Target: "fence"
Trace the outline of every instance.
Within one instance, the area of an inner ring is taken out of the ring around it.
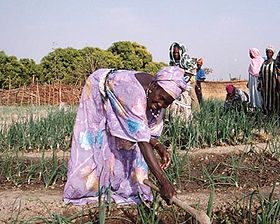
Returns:
[[[61,103],[72,104],[78,104],[82,86],[76,86],[56,84],[47,84],[41,85],[37,84],[33,84],[29,86],[25,86],[15,89],[8,89],[4,90],[4,89],[0,90],[0,105],[18,105],[16,106],[25,105],[60,105]]]
[[[61,103],[70,104],[68,105],[78,104],[82,87],[81,85],[62,85],[58,83],[56,84],[50,84],[40,85],[35,83],[31,85],[26,87],[26,86],[15,89],[0,90],[0,105],[14,105],[18,106],[23,105],[60,105]],[[202,83],[203,98],[206,99],[216,98],[224,101],[226,94],[225,88],[228,83],[231,83],[235,86],[247,92],[247,86],[246,88],[247,80],[241,80],[239,81],[207,81]]]

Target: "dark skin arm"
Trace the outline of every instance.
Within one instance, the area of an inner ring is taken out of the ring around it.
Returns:
[[[150,143],[153,148],[154,149],[155,149],[160,156],[161,158],[161,163],[160,167],[163,169],[169,168],[167,167],[170,165],[171,161],[171,156],[170,154],[160,142],[155,138],[151,138]]]
[[[156,139],[151,139],[151,142],[138,142],[139,147],[143,156],[151,171],[158,181],[160,186],[160,191],[161,195],[166,202],[170,205],[170,200],[176,192],[174,188],[170,182],[169,182],[161,168],[166,168],[169,164],[171,160],[169,155],[162,145],[158,144]],[[147,101],[147,108],[148,110],[152,108],[151,104],[158,105],[159,109],[167,107],[174,99],[163,90],[153,83],[154,78],[152,75],[145,73],[139,73],[135,74],[135,76],[146,92],[149,87],[152,91]],[[161,157],[163,162],[160,166],[156,157],[152,149],[155,148]]]
[[[174,188],[165,175],[158,162],[156,158],[151,145],[147,142],[138,142],[138,144],[142,154],[143,154],[144,158],[148,165],[151,171],[158,181],[160,186],[160,191],[161,195],[165,201],[169,204],[171,203],[170,200],[176,193],[175,189]]]

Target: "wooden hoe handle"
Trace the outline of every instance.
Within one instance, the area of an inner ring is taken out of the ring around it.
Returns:
[[[190,214],[201,224],[211,224],[210,218],[209,218],[205,212],[200,211],[196,209],[195,209],[179,199],[175,196],[174,195],[171,199],[171,202],[178,206]],[[146,179],[142,182],[144,182],[144,184],[150,187],[154,190],[158,192],[160,192],[160,189],[153,183],[150,180]]]

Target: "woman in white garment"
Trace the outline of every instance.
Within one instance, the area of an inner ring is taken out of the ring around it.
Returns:
[[[258,87],[258,79],[261,66],[264,61],[264,60],[261,56],[259,50],[256,48],[250,48],[249,50],[250,60],[251,58],[248,70],[249,76],[248,86],[249,90],[249,98],[250,106],[255,109],[261,109],[262,107],[262,100],[261,93],[262,92],[258,91],[257,85]]]

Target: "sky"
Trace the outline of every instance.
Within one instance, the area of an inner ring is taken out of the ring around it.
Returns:
[[[169,63],[169,46],[175,41],[185,45],[191,57],[204,57],[204,67],[213,68],[213,73],[207,76],[207,80],[229,80],[230,75],[236,78],[247,79],[249,62],[248,49],[252,47],[258,48],[263,56],[265,56],[265,49],[270,43],[275,49],[275,57],[280,48],[280,12],[280,0],[237,0],[233,1],[223,0],[197,0],[193,1],[185,0],[78,0],[0,0],[0,49],[9,55],[14,55],[20,58],[32,58],[38,63],[45,56],[56,48],[72,47],[78,49],[88,46],[106,49],[115,42],[122,41],[131,41],[144,45],[153,56],[153,61]]]

